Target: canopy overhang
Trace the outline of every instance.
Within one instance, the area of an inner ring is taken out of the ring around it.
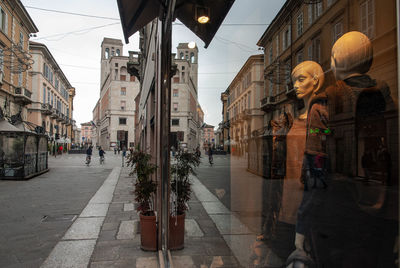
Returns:
[[[178,19],[202,40],[205,42],[205,48],[207,48],[218,30],[234,2],[234,0],[176,0],[175,11],[174,18]],[[162,16],[164,8],[168,0],[117,0],[123,31],[126,43],[129,43],[128,38],[138,31],[155,18]],[[209,9],[210,17],[210,21],[205,24],[199,24],[195,18],[197,6],[205,7]]]

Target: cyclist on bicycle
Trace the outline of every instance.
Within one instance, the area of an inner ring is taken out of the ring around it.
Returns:
[[[105,156],[103,155],[105,154],[104,150],[100,147],[99,150],[100,164],[104,163]]]
[[[92,146],[88,146],[90,147],[86,150],[86,156],[87,154],[86,159],[86,163],[88,166],[91,160],[92,152]]]
[[[213,154],[211,146],[208,148],[208,152],[209,162],[212,166],[213,162]]]

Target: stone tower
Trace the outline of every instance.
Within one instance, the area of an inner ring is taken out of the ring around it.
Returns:
[[[194,48],[189,48],[189,44],[187,43],[179,43],[178,47],[177,48],[177,59],[184,59],[190,62],[190,68],[191,68],[189,73],[190,77],[191,77],[197,91],[198,83],[198,49],[196,44]]]
[[[101,46],[101,66],[100,87],[102,86],[110,71],[110,70],[114,69],[113,66],[109,66],[110,63],[109,58],[113,56],[122,56],[123,47],[123,43],[120,39],[104,38],[102,43]]]

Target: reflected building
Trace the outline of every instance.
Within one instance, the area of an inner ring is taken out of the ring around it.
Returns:
[[[200,132],[201,122],[198,109],[201,108],[198,101],[198,49],[196,44],[193,48],[189,47],[188,43],[179,43],[177,47],[177,53],[173,55],[173,62],[176,67],[176,72],[171,81],[171,133],[170,132],[171,137],[170,141],[172,146],[176,148],[181,147],[193,151],[196,147],[200,145]]]
[[[112,149],[116,147],[125,148],[133,147],[135,138],[134,131],[134,123],[135,105],[134,100],[139,92],[140,84],[136,77],[128,73],[127,68],[128,56],[123,56],[123,45],[120,39],[104,38],[101,47],[101,60],[100,91],[100,98],[93,111],[94,123],[96,127],[96,144],[106,150]]]
[[[253,156],[249,154],[249,146],[253,146],[256,141],[254,140],[260,130],[263,126],[263,113],[260,108],[260,100],[263,95],[263,69],[264,55],[254,55],[249,58],[235,77],[225,92],[227,95],[227,107],[226,107],[228,119],[224,125],[229,128],[229,142],[231,154],[237,156],[241,156],[247,158],[253,158]],[[249,167],[256,170],[260,163],[250,161],[257,166]]]
[[[336,81],[330,71],[332,45],[345,33],[354,30],[360,31],[368,36],[372,43],[374,54],[373,62],[368,74],[372,77],[385,81],[390,89],[390,95],[396,105],[398,103],[396,27],[395,1],[379,1],[369,0],[363,1],[325,0],[309,4],[298,1],[287,1],[259,40],[257,44],[264,49],[265,60],[264,73],[265,81],[263,97],[261,101],[261,107],[264,112],[264,131],[263,136],[265,145],[271,134],[268,126],[271,119],[278,119],[279,115],[285,111],[297,117],[304,104],[297,99],[290,78],[290,73],[294,66],[305,60],[311,60],[319,63],[326,72],[326,80],[325,85],[331,85]],[[346,133],[354,131],[356,127],[336,129],[336,142],[329,148],[331,156],[331,170],[353,176],[363,176],[361,164],[361,157],[356,148],[351,149],[355,144],[355,140],[351,140]],[[379,128],[385,132],[381,135],[391,148],[397,148],[397,126],[396,117],[388,116],[394,118]],[[392,151],[392,174],[395,178],[398,173],[397,152]],[[378,24],[377,17],[386,17]],[[260,156],[265,158],[268,150],[264,150],[264,155]]]

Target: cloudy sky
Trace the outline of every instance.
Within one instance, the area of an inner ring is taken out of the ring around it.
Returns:
[[[36,0],[21,0],[39,30],[37,37],[32,37],[31,40],[43,43],[48,47],[70,82],[76,89],[76,96],[74,102],[74,118],[78,124],[92,120],[92,110],[99,97],[100,79],[100,46],[104,37],[116,38],[124,41],[116,0],[70,0],[66,1]],[[285,1],[281,0],[236,0],[224,22],[207,49],[203,49],[204,43],[177,21],[173,28],[173,52],[175,52],[178,44],[194,41],[198,44],[199,50],[199,101],[205,113],[205,122],[215,126],[222,120],[220,94],[226,89],[249,56],[260,53],[256,44]],[[124,55],[128,54],[127,50],[138,50],[138,38],[135,34],[129,40],[129,44],[124,46]],[[88,16],[75,15],[73,14],[82,14]]]

